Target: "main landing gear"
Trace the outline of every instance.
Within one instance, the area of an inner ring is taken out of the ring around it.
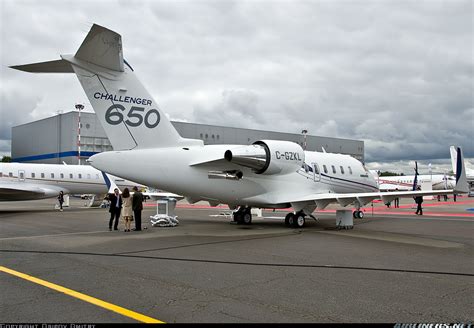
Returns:
[[[285,217],[285,225],[290,227],[297,228],[303,228],[305,224],[305,217],[306,215],[301,211],[296,213],[289,212]]]
[[[237,211],[233,213],[233,218],[234,222],[237,222],[237,224],[242,224],[249,225],[252,223],[252,219],[251,208],[249,207],[240,207]]]
[[[363,219],[364,217],[364,212],[359,210],[357,210],[353,212],[353,218],[359,219]]]

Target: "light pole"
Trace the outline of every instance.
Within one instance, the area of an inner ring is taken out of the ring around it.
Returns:
[[[82,104],[76,104],[75,107],[78,111],[78,138],[77,142],[78,154],[78,164],[81,165],[81,142],[80,138],[81,120],[81,110],[85,108],[84,107]]]
[[[308,131],[305,129],[304,128],[301,132],[303,135],[304,141],[303,145],[303,149],[306,150],[307,146],[307,135]]]

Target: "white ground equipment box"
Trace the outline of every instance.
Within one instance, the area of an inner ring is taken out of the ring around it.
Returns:
[[[150,216],[150,222],[153,227],[171,227],[178,226],[179,222],[175,213],[175,209],[177,200],[173,198],[166,198],[168,199],[157,200],[157,214],[153,216]]]
[[[353,215],[352,210],[336,210],[336,225],[338,229],[352,229],[353,227]]]

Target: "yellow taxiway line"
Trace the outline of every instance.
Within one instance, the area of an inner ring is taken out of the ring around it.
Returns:
[[[81,293],[61,286],[14,270],[7,268],[3,266],[0,266],[0,271],[10,274],[57,291],[73,297],[106,309],[120,314],[127,317],[131,318],[144,323],[165,323],[165,322],[155,319],[133,311],[124,308]]]

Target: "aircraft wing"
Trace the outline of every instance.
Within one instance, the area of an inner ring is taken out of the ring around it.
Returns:
[[[328,193],[314,194],[302,197],[282,199],[278,199],[278,203],[287,203],[296,204],[301,203],[310,204],[314,203],[320,211],[330,204],[337,204],[343,207],[350,205],[358,206],[361,207],[376,199],[380,199],[385,203],[391,202],[396,198],[409,198],[418,196],[441,195],[459,193],[458,191],[452,190],[431,190],[429,191],[408,191],[386,192],[349,193]]]
[[[0,201],[10,201],[27,200],[49,198],[57,196],[61,190],[65,193],[69,193],[69,191],[59,186],[33,184],[22,182],[14,182],[4,181],[0,183]]]

